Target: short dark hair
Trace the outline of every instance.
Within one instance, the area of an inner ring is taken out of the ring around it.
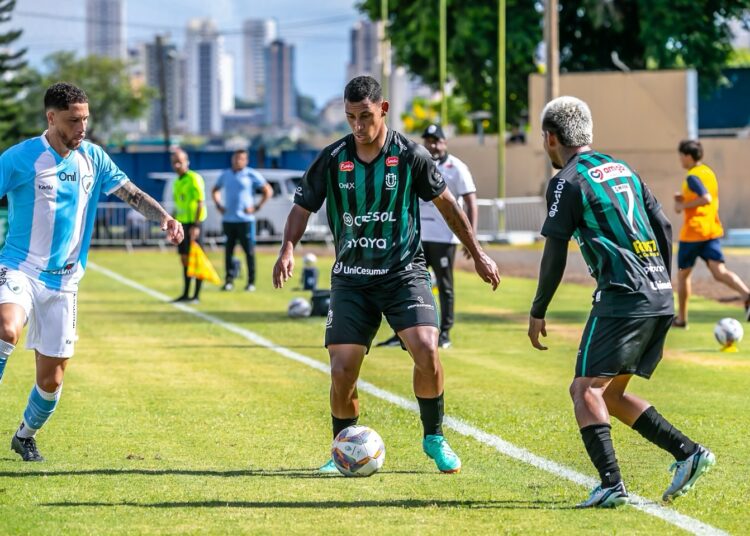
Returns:
[[[697,140],[684,140],[679,143],[678,150],[681,154],[687,155],[692,157],[696,161],[700,161],[703,157],[703,151],[702,144]]]
[[[240,155],[238,154],[243,154],[248,155],[248,150],[246,149],[241,148],[239,149],[238,149],[233,152],[233,156]]]
[[[346,86],[344,92],[344,99],[349,102],[360,102],[368,98],[372,102],[379,102],[382,98],[382,88],[377,80],[370,76],[359,76],[352,79]]]
[[[59,82],[50,86],[47,90],[44,97],[44,102],[45,110],[52,108],[58,110],[68,110],[71,104],[88,103],[88,98],[83,90],[67,82]]]

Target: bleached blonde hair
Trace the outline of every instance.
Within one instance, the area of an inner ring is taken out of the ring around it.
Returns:
[[[541,116],[542,130],[554,133],[562,144],[567,147],[579,147],[589,145],[593,142],[593,124],[591,112],[587,104],[578,98],[570,96],[561,96],[549,102],[544,108]]]

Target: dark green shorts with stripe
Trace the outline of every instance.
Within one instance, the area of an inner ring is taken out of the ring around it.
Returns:
[[[636,318],[598,317],[589,317],[583,333],[577,359],[575,377],[608,377],[629,374],[633,374],[649,379],[662,357],[665,339],[672,322],[673,315]]]
[[[413,326],[426,325],[438,327],[439,323],[437,309],[432,292],[430,278],[427,271],[420,270],[401,276],[388,279],[379,284],[362,288],[342,287],[336,286],[332,289],[328,317],[326,325],[325,346],[337,344],[356,344],[366,346],[368,351],[381,323],[383,314],[393,330],[397,332]]]

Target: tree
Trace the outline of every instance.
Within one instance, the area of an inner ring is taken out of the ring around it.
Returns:
[[[447,68],[449,77],[456,81],[456,93],[465,97],[471,111],[486,110],[497,116],[497,84],[498,2],[485,0],[447,0],[448,18]],[[439,40],[438,5],[437,0],[390,0],[388,34],[391,41],[396,63],[405,66],[433,89],[439,89]],[[507,105],[509,122],[515,122],[525,113],[528,75],[536,70],[533,59],[534,51],[542,36],[541,18],[533,3],[526,0],[507,0]],[[364,0],[358,7],[375,21],[380,16],[380,0]],[[490,130],[497,130],[496,123],[492,120]]]
[[[80,87],[88,94],[90,118],[87,131],[87,137],[98,142],[103,142],[112,132],[118,121],[141,118],[146,112],[151,100],[156,94],[155,90],[147,86],[137,86],[132,83],[128,75],[128,66],[126,62],[106,57],[90,56],[78,60],[72,52],[57,52],[44,59],[46,67],[41,86],[45,88],[57,81],[67,81]]]
[[[15,144],[35,132],[23,118],[24,98],[32,81],[24,59],[26,48],[13,52],[12,45],[22,34],[22,30],[12,30],[0,34],[0,151]],[[10,21],[12,11],[15,6],[15,0],[0,0],[0,23],[6,23]]]
[[[750,6],[749,0],[560,0],[559,33],[562,71],[616,70],[611,53],[616,52],[619,60],[632,69],[665,69],[692,66],[698,70],[701,90],[710,91],[722,81],[720,70],[731,58],[731,35],[728,20],[741,16]],[[472,111],[485,110],[497,114],[497,38],[498,2],[494,0],[448,0],[447,59],[449,77],[455,80],[457,93],[466,97]],[[388,33],[397,63],[405,66],[434,89],[438,87],[438,2],[434,0],[389,0]],[[544,1],[507,0],[506,70],[507,74],[507,115],[509,124],[517,123],[523,116],[527,105],[527,82],[529,74],[535,71],[534,53],[542,38]],[[380,17],[380,0],[362,0],[359,9],[375,21]]]
[[[297,114],[300,120],[311,125],[316,125],[318,122],[318,111],[317,113],[315,102],[313,98],[309,96],[301,94],[297,94],[296,98],[297,100]]]

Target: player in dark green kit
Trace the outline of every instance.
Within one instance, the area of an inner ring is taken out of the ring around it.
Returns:
[[[692,441],[661,416],[650,403],[625,391],[633,374],[649,379],[662,357],[664,343],[674,312],[671,282],[672,228],[660,205],[636,173],[625,163],[591,149],[593,127],[590,110],[584,102],[572,97],[561,97],[548,103],[542,114],[544,147],[554,167],[562,170],[550,180],[547,192],[548,215],[541,232],[546,238],[537,291],[530,313],[528,334],[534,348],[547,350],[539,341],[540,334],[546,336],[545,313],[564,273],[569,238],[575,238],[597,284],[591,313],[583,332],[576,365],[575,378],[570,387],[576,417],[585,447],[601,478],[601,483],[579,507],[608,507],[626,503],[628,494],[623,483],[610,436],[610,414],[675,457],[673,481],[661,497],[666,501],[684,494],[715,462],[715,457],[708,449]]]
[[[462,464],[443,436],[443,371],[438,354],[438,317],[420,241],[419,198],[433,201],[451,228],[472,255],[477,273],[495,289],[500,281],[497,265],[481,250],[466,217],[449,191],[427,151],[385,125],[388,103],[382,97],[380,85],[373,77],[362,76],[349,81],[344,92],[346,118],[353,133],[323,150],[307,171],[295,195],[295,204],[288,217],[280,254],[273,271],[274,287],[279,288],[292,277],[294,247],[304,233],[310,213],[319,210],[324,202],[336,247],[336,258],[331,277],[331,301],[326,326],[325,344],[329,351],[332,382],[330,396],[334,438],[341,430],[358,422],[359,406],[356,384],[361,366],[384,315],[404,343],[414,362],[413,382],[424,430],[423,449],[443,473],[456,473]],[[320,471],[331,472],[338,471],[330,460]]]

